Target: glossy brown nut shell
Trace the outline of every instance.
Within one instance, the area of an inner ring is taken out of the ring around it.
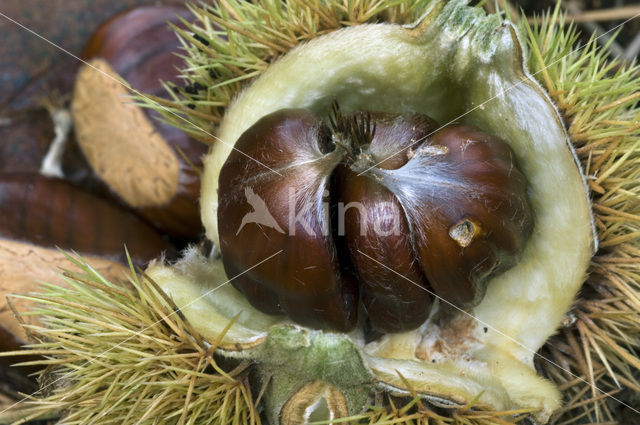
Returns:
[[[40,246],[53,247],[76,251],[82,254],[93,254],[126,264],[125,244],[135,265],[144,266],[151,260],[164,254],[172,258],[175,254],[175,249],[152,228],[134,215],[118,208],[109,203],[62,180],[44,177],[36,174],[0,174],[0,237],[13,240],[26,241]]]
[[[405,211],[411,229],[412,241],[416,254],[431,285],[438,296],[461,308],[469,308],[480,302],[490,279],[515,264],[533,228],[532,214],[526,197],[526,180],[517,168],[514,154],[506,143],[473,127],[465,125],[450,125],[435,132],[408,154],[412,158],[404,165],[392,173],[375,169],[368,172],[379,179],[381,184],[394,193]]]
[[[244,293],[255,306],[267,312],[283,311],[296,322],[316,328],[330,328],[345,331],[354,327],[357,315],[357,293],[355,283],[341,273],[337,250],[330,229],[327,198],[331,174],[341,158],[327,153],[329,145],[328,134],[324,134],[322,121],[310,112],[302,110],[284,110],[262,118],[238,140],[220,174],[220,203],[218,210],[221,249],[225,268],[233,284]],[[293,220],[289,218],[291,202],[298,207]],[[261,263],[265,259],[275,254],[273,258]]]
[[[489,279],[515,264],[534,225],[526,196],[526,181],[516,166],[515,157],[506,143],[471,126],[453,125],[439,129],[436,122],[421,114],[354,113],[348,116],[337,115],[327,124],[305,110],[282,110],[262,118],[241,136],[220,173],[218,217],[222,257],[228,275],[254,306],[268,313],[284,312],[295,321],[308,326],[347,330],[354,326],[359,294],[374,330],[395,333],[420,326],[429,316],[434,295],[460,308],[471,308],[482,299]]]
[[[415,328],[428,318],[433,297],[431,288],[414,253],[408,224],[402,208],[396,197],[373,176],[353,171],[349,165],[340,166],[337,174],[338,180],[339,199],[344,210],[344,234],[338,228],[338,233],[344,235],[360,286],[363,304],[374,329],[381,332],[397,332]],[[375,125],[375,131],[367,152],[370,156],[370,166],[392,170],[400,168],[409,161],[411,148],[422,143],[421,139],[437,129],[437,123],[424,115],[414,114],[401,115],[380,113],[370,113],[371,120]],[[339,207],[338,216],[342,216]]]
[[[339,174],[340,199],[344,208],[344,235],[360,286],[363,304],[374,329],[383,332],[396,332],[417,327],[426,320],[429,314],[432,297],[429,291],[430,287],[413,252],[409,236],[410,230],[401,208],[393,194],[367,176],[360,176],[345,167],[341,167]]]
[[[84,49],[83,58],[88,59],[99,57],[107,61],[119,75],[141,93],[168,97],[162,82],[183,83],[178,77],[179,69],[184,67],[184,61],[175,53],[180,49],[181,45],[174,32],[169,28],[168,23],[181,26],[180,18],[191,19],[191,14],[186,7],[176,5],[142,6],[119,13],[103,23],[95,32]],[[174,152],[180,164],[180,168],[177,192],[168,204],[152,207],[140,208],[140,214],[157,227],[172,235],[192,238],[198,236],[201,231],[198,201],[200,186],[199,174],[190,165],[201,166],[201,157],[207,152],[207,147],[202,143],[190,137],[184,132],[157,119],[157,113],[145,110],[155,128]],[[183,160],[182,153],[190,160]]]

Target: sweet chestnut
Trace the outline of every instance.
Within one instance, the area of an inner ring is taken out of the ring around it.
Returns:
[[[197,171],[207,147],[183,131],[157,119],[156,112],[130,105],[122,99],[130,94],[116,79],[121,78],[127,81],[133,89],[148,96],[167,97],[165,83],[182,83],[178,69],[184,66],[184,60],[174,53],[181,46],[180,41],[166,23],[182,27],[182,19],[193,19],[189,9],[180,5],[147,5],[132,8],[115,15],[100,25],[88,41],[82,55],[91,65],[80,69],[75,85],[72,106],[78,143],[91,166],[101,179],[128,205],[155,227],[172,237],[190,239],[198,237],[201,231],[198,201],[200,190],[200,178]]]
[[[113,205],[106,200],[95,195],[62,179],[46,177],[33,173],[0,173],[0,238],[24,242],[37,246],[64,249],[97,256],[124,264],[129,262],[123,247],[126,246],[131,254],[131,259],[134,264],[141,267],[161,254],[173,259],[176,249],[152,227],[130,212]]]
[[[533,227],[533,219],[526,195],[528,183],[516,166],[515,155],[506,143],[469,125],[457,124],[441,127],[427,115],[356,111],[344,116],[336,105],[326,121],[307,109],[284,109],[263,117],[240,137],[220,173],[218,217],[221,253],[226,273],[257,309],[270,314],[284,313],[297,323],[312,327],[348,331],[356,325],[360,299],[373,328],[382,332],[398,332],[418,327],[429,315],[434,295],[465,310],[479,303],[490,279],[515,264]],[[257,266],[263,259],[281,250],[280,254]]]

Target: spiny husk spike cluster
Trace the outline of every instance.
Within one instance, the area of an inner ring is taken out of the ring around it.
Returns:
[[[64,272],[68,287],[43,284],[43,292],[20,296],[38,303],[38,307],[26,314],[37,316],[41,325],[27,325],[28,334],[35,342],[23,351],[1,355],[24,354],[41,355],[44,359],[21,364],[46,366],[40,377],[41,390],[8,408],[0,406],[0,424],[23,424],[36,419],[58,419],[65,424],[175,424],[258,425],[262,423],[259,413],[260,394],[253,393],[249,384],[250,363],[242,362],[219,365],[213,354],[218,341],[209,344],[192,328],[169,298],[147,276],[133,272],[129,282],[110,283],[83,260],[69,257],[84,273]],[[475,403],[455,408],[440,408],[426,405],[416,396],[410,401],[379,397],[366,413],[332,422],[369,424],[514,425],[525,419],[532,411],[489,411]]]
[[[558,9],[547,15],[540,26],[530,27],[524,23],[530,50],[530,70],[550,94],[564,118],[570,135],[588,177],[601,248],[593,260],[588,279],[564,329],[546,345],[544,354],[585,381],[578,379],[541,360],[537,365],[565,391],[567,406],[556,414],[556,422],[577,423],[578,418],[599,423],[618,421],[626,424],[624,414],[629,414],[629,423],[636,422],[640,417],[633,409],[639,410],[638,400],[631,400],[629,393],[640,393],[640,255],[640,204],[639,200],[640,161],[640,68],[608,57],[606,49],[598,48],[595,37],[576,50],[579,34],[574,25],[564,25]],[[630,406],[625,406],[607,396],[609,394]]]
[[[31,314],[37,315],[41,325],[28,326],[28,331],[37,342],[27,352],[43,356],[43,360],[32,362],[47,367],[41,376],[41,391],[0,415],[0,423],[24,423],[33,419],[60,416],[64,424],[225,424],[232,425],[261,424],[248,383],[248,363],[240,363],[220,368],[213,355],[216,346],[205,343],[183,318],[174,305],[147,276],[134,274],[126,284],[115,284],[107,281],[85,262],[69,257],[83,270],[83,274],[65,273],[68,288],[44,284],[42,293],[23,296],[40,304]]]
[[[262,0],[251,2],[236,0],[226,0],[207,5],[189,6],[196,18],[194,22],[182,21],[186,29],[174,27],[184,47],[183,57],[187,65],[182,71],[190,93],[177,86],[167,86],[171,101],[155,97],[136,97],[142,105],[154,109],[159,109],[166,121],[188,132],[194,137],[207,143],[216,143],[213,130],[222,117],[225,108],[247,82],[259,76],[274,60],[299,44],[341,27],[369,22],[385,22],[404,23],[415,22],[425,11],[433,0],[316,0],[312,1],[296,0],[283,2],[279,0]],[[191,90],[195,87],[204,87],[204,90]]]
[[[524,410],[502,411],[491,411],[477,410],[473,404],[461,407],[452,411],[434,409],[420,402],[420,398],[416,397],[410,402],[397,407],[393,400],[389,399],[386,403],[382,403],[376,406],[370,406],[366,413],[331,422],[332,424],[349,423],[376,425],[420,425],[424,424],[445,425],[509,425],[524,424],[526,419],[533,412]]]

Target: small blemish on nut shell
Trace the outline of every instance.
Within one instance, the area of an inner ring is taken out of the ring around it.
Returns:
[[[469,246],[478,232],[480,227],[469,219],[464,219],[457,223],[449,229],[449,236],[457,242],[462,248]]]

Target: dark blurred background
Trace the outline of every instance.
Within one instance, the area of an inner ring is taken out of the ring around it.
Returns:
[[[63,48],[76,55],[80,53],[88,38],[100,23],[116,13],[137,5],[152,4],[185,4],[184,0],[161,1],[145,0],[0,0],[0,12]],[[42,86],[55,87],[60,83],[64,87],[71,82],[63,81],[73,73],[64,71],[74,69],[77,61],[57,48],[0,15],[0,111],[29,106],[34,99],[40,95],[34,85],[41,78],[55,69],[60,70],[58,77],[61,81],[50,81]],[[28,93],[23,92],[32,86]]]
[[[561,10],[567,14],[568,20],[573,20],[583,33],[583,42],[593,35],[599,36],[598,42],[602,45],[606,44],[612,36],[619,30],[619,34],[610,46],[612,54],[628,61],[637,60],[640,53],[640,2],[636,0],[561,0],[560,4]],[[539,16],[544,12],[556,6],[558,0],[497,0],[498,4],[502,5],[506,3],[513,12],[523,11],[531,22],[534,16]],[[488,0],[485,8],[489,10],[496,8],[492,5],[495,1]]]

